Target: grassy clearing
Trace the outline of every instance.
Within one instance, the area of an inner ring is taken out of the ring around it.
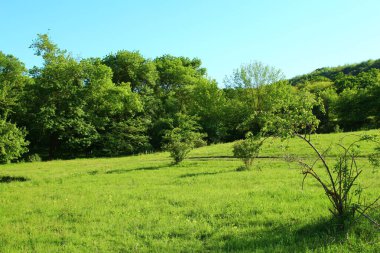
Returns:
[[[340,234],[328,229],[331,225],[328,209],[329,203],[322,190],[312,179],[306,180],[305,189],[301,189],[302,177],[294,165],[285,162],[279,158],[264,158],[256,160],[254,166],[262,169],[242,172],[234,171],[243,163],[232,158],[232,143],[204,147],[191,152],[190,158],[173,167],[167,153],[108,159],[88,159],[3,165],[0,172],[0,252],[216,252],[359,252],[380,252],[380,235],[370,224],[363,220],[345,234]],[[365,158],[359,160],[367,167],[360,181],[363,185],[369,187],[364,193],[372,199],[380,193],[380,173],[373,174]],[[276,141],[264,148],[261,155],[267,157],[281,157],[283,153],[279,148],[280,143]],[[332,134],[314,136],[319,146],[327,147],[331,142],[340,139],[344,134]],[[311,154],[299,140],[292,140],[293,148],[289,152],[307,156]],[[364,156],[369,153],[373,146],[367,144],[362,146]],[[370,214],[380,219],[379,209]]]

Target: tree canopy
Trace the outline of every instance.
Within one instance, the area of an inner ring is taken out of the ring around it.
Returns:
[[[255,137],[259,133],[280,133],[284,135],[302,134],[299,130],[322,132],[376,128],[380,126],[380,60],[363,62],[359,64],[330,68],[322,68],[308,74],[287,80],[281,70],[260,62],[253,62],[242,65],[226,77],[224,88],[209,76],[200,59],[181,56],[163,55],[150,60],[137,51],[121,50],[101,58],[76,58],[52,42],[47,34],[39,34],[31,46],[36,56],[42,58],[43,64],[28,70],[16,57],[0,52],[0,144],[1,162],[7,162],[22,159],[29,155],[38,154],[45,159],[93,156],[118,156],[158,150],[172,146],[186,146],[188,150],[195,146],[195,142],[217,143],[241,139],[250,131]]]

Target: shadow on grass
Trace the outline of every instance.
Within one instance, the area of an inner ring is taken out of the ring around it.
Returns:
[[[210,244],[206,242],[207,249],[211,251],[242,252],[253,252],[257,251],[262,252],[296,252],[317,251],[330,245],[341,244],[345,239],[346,232],[337,229],[332,220],[322,220],[315,223],[307,225],[295,230],[294,226],[281,225],[258,232],[250,234],[249,233],[239,234],[231,234],[225,235],[215,241],[211,239]]]
[[[178,177],[181,178],[195,177],[199,176],[214,175],[220,173],[218,172],[204,172],[200,173],[189,173],[181,175]]]
[[[18,176],[0,176],[0,183],[4,183],[19,182],[23,182],[31,180],[29,179],[24,177]]]
[[[191,173],[183,174],[178,177],[181,178],[186,178],[191,177],[206,176],[220,174],[225,173],[232,172],[234,171],[219,171],[217,172],[207,172]]]
[[[215,156],[192,156],[187,158],[187,159],[192,160],[210,160],[221,159],[231,160],[235,160],[239,159],[233,156],[225,155],[217,155]],[[283,159],[283,156],[258,156],[257,159]]]
[[[91,175],[95,175],[99,173],[99,171],[98,170],[94,170],[92,171],[88,171],[87,174]]]
[[[107,174],[122,174],[131,172],[136,171],[146,171],[159,170],[160,168],[167,167],[167,165],[163,165],[165,166],[152,166],[142,167],[134,169],[119,169],[111,170],[104,172]]]

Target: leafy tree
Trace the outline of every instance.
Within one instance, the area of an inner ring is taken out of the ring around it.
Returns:
[[[346,89],[340,93],[339,97],[336,103],[336,108],[338,119],[339,125],[343,127],[343,129],[347,131],[351,131],[359,129],[361,126],[365,125],[366,119],[366,112],[362,110],[364,109],[362,102],[366,102],[362,99],[365,97],[365,90],[361,89],[357,89]]]
[[[279,81],[284,79],[285,77],[281,70],[275,68],[256,61],[248,64],[242,65],[239,69],[235,69],[233,73],[230,77],[226,77],[225,83],[228,87],[239,88],[244,88],[247,93],[247,97],[250,99],[251,107],[256,110],[260,110],[263,100],[262,87]]]
[[[206,73],[204,68],[201,68],[201,62],[198,58],[192,59],[184,57],[177,57],[169,55],[165,55],[154,60],[158,73],[158,95],[162,100],[165,112],[172,114],[179,112],[184,112],[188,110],[187,106],[191,97],[191,93],[194,86],[198,83],[204,81],[205,75]]]
[[[147,92],[147,90],[155,88],[158,76],[155,65],[152,61],[146,59],[137,51],[130,52],[130,51],[123,50],[118,52],[115,54],[111,54],[107,56],[103,59],[103,63],[111,68],[113,72],[113,76],[112,78],[113,82],[117,84],[126,83],[130,83],[131,90],[135,92]]]
[[[337,91],[337,93],[341,93],[342,92],[346,89],[351,89],[357,86],[357,78],[354,76],[349,75],[345,75],[341,72],[337,74],[337,75],[334,82],[334,85]]]
[[[339,127],[338,122],[338,117],[336,113],[336,104],[339,96],[338,95],[334,89],[330,87],[323,90],[317,93],[317,97],[320,98],[322,104],[322,108],[320,105],[318,108],[314,108],[314,113],[320,122],[318,130],[320,132],[331,132],[338,127]]]
[[[143,106],[140,100],[139,94],[132,92],[129,84],[121,82],[116,86],[112,81],[112,70],[106,66],[98,59],[86,59],[78,61],[52,43],[46,35],[40,35],[32,46],[36,50],[36,54],[42,56],[44,60],[44,66],[40,68],[35,68],[32,72],[36,84],[30,86],[29,98],[30,104],[28,111],[33,123],[30,127],[32,140],[40,147],[48,146],[50,159],[58,156],[101,155],[113,154],[117,155],[137,152],[142,149],[134,144],[141,146],[139,141],[134,141],[133,133],[137,134],[136,138],[147,142],[146,127],[141,124],[141,120],[136,119],[137,115],[143,111]],[[120,131],[126,131],[124,135]]]
[[[271,110],[267,110],[262,114],[261,119],[264,125],[262,129],[263,133],[268,134],[274,134],[283,138],[306,135],[315,132],[319,124],[319,121],[313,113],[313,108],[320,105],[320,101],[316,97],[316,96],[305,90],[298,90],[285,83],[279,83],[271,87],[271,94],[270,99],[272,100],[267,101],[271,108]]]
[[[245,93],[244,89],[224,88],[223,92],[226,99],[223,108],[224,113],[222,119],[224,125],[226,129],[225,134],[224,141],[232,141],[244,138],[246,131],[251,130],[254,132],[257,132],[257,128],[252,130],[253,127],[248,127],[244,124],[250,116],[252,112],[244,99]]]
[[[21,110],[20,105],[20,100],[22,95],[24,91],[24,87],[29,80],[26,74],[26,69],[23,63],[21,63],[18,59],[11,55],[5,55],[0,50],[0,114],[2,118],[7,118],[17,111]]]
[[[96,128],[86,120],[88,115],[84,109],[85,105],[86,88],[88,80],[80,63],[64,51],[60,50],[57,46],[50,41],[47,35],[39,35],[37,39],[32,46],[36,51],[36,55],[41,55],[44,60],[44,67],[32,69],[32,72],[35,82],[29,93],[32,108],[28,109],[35,119],[34,124],[37,127],[30,127],[36,130],[33,137],[42,137],[42,142],[46,142],[49,147],[49,158],[54,158],[57,152],[63,153],[64,152],[73,153],[78,152],[90,146],[97,137]],[[32,141],[39,141],[37,138]]]
[[[223,91],[219,89],[215,81],[209,80],[204,79],[195,84],[191,94],[191,99],[189,102],[189,114],[199,117],[199,123],[207,135],[208,141],[213,143],[218,142],[224,140],[227,134],[227,129],[225,123],[225,115],[226,99]]]
[[[108,131],[101,135],[100,141],[100,145],[101,149],[97,151],[97,155],[108,156],[118,156],[125,155],[147,151],[151,149],[148,136],[146,134],[146,130],[147,124],[138,119],[136,120],[132,119],[126,121],[114,122],[110,124]]]
[[[274,67],[269,66],[257,61],[246,64],[240,66],[242,67],[234,70],[232,76],[226,77],[225,82],[227,86],[237,88],[246,88],[250,89],[254,88],[258,88],[262,86],[274,83],[284,79],[285,77],[281,70],[277,69]]]
[[[337,120],[336,110],[335,109],[337,100],[339,96],[337,93],[333,82],[329,81],[317,81],[311,82],[307,81],[303,84],[296,87],[299,89],[304,89],[316,95],[318,99],[322,102],[320,106],[315,107],[313,110],[314,115],[317,117],[320,122],[318,129],[318,132],[329,132],[334,131],[335,128],[339,127]]]
[[[278,69],[264,64],[260,62],[253,62],[242,66],[238,69],[235,70],[231,76],[225,78],[225,85],[230,88],[234,88],[236,90],[240,90],[240,95],[236,98],[242,102],[239,102],[247,108],[241,109],[246,112],[246,116],[243,120],[237,127],[244,132],[246,131],[259,132],[262,126],[258,120],[258,115],[265,111],[264,107],[266,107],[266,94],[264,91],[266,86],[281,81],[284,77],[283,73]]]
[[[150,149],[149,144],[149,139],[147,135],[147,128],[150,123],[148,119],[144,116],[144,106],[140,94],[131,91],[130,83],[121,83],[117,85],[113,84],[111,80],[112,73],[108,67],[104,65],[98,60],[81,60],[81,64],[85,66],[84,71],[87,75],[86,95],[84,99],[86,103],[85,110],[88,115],[88,120],[95,128],[99,136],[89,148],[92,155],[109,156],[115,156],[124,155],[141,152]]]
[[[365,128],[375,128],[380,126],[380,99],[380,60],[363,62],[358,64],[319,69],[309,74],[283,81],[284,76],[280,70],[257,62],[246,64],[235,70],[225,81],[226,88],[220,89],[215,81],[209,78],[205,69],[199,59],[164,55],[153,60],[144,58],[139,52],[122,50],[103,58],[77,59],[51,42],[48,36],[44,34],[37,37],[32,46],[37,56],[42,56],[44,63],[42,67],[31,69],[28,77],[24,65],[14,57],[0,52],[0,120],[25,128],[28,133],[26,137],[30,142],[31,153],[49,154],[50,158],[58,157],[120,155],[142,152],[152,149],[159,149],[168,141],[163,137],[175,127],[176,114],[189,115],[206,134],[207,142],[231,141],[243,138],[246,131],[269,134],[302,126],[306,133],[315,131],[314,123],[319,122],[317,132],[329,132],[340,126],[346,130],[355,130]],[[304,115],[292,118],[299,110],[308,110],[312,99],[315,103],[312,107],[312,114],[305,119]],[[280,115],[284,122],[278,123],[278,118],[271,118]],[[306,107],[299,107],[299,103],[306,103]],[[305,94],[304,98],[296,93]],[[292,125],[282,126],[287,122]],[[308,126],[310,120],[314,122]]]
[[[26,69],[22,63],[16,58],[11,55],[6,55],[0,52],[0,163],[6,163],[21,157],[22,154],[28,151],[27,147],[29,143],[25,139],[26,133],[25,129],[21,129],[16,126],[16,124],[9,122],[11,118],[17,120],[18,116],[16,113],[23,110],[20,100],[24,91],[25,86],[29,80],[25,75]]]
[[[155,92],[155,100],[150,107],[155,108],[155,112],[151,114],[152,127],[148,130],[152,137],[151,143],[154,148],[162,147],[162,143],[164,142],[164,134],[166,130],[171,130],[169,122],[177,113],[190,114],[195,115],[194,111],[191,112],[194,108],[192,99],[195,97],[193,91],[196,86],[202,86],[202,83],[208,82],[205,69],[201,67],[201,61],[198,59],[191,59],[184,57],[177,57],[169,55],[165,55],[154,60],[158,74],[157,88]]]
[[[320,103],[314,96],[306,91],[301,91],[293,94],[287,93],[293,97],[286,95],[281,97],[276,101],[274,110],[266,115],[267,119],[265,123],[264,133],[280,136],[281,138],[297,137],[304,141],[317,157],[313,163],[309,164],[294,156],[289,160],[298,162],[301,167],[304,179],[309,176],[316,180],[321,187],[332,204],[330,210],[336,219],[340,228],[345,228],[355,217],[358,212],[361,216],[369,209],[360,202],[360,188],[356,187],[358,177],[362,172],[357,163],[357,143],[361,141],[371,140],[366,135],[348,146],[338,145],[343,149],[343,153],[339,156],[336,164],[331,166],[325,156],[329,150],[322,152],[312,143],[310,136],[317,128],[319,121],[312,112],[313,108]],[[322,166],[324,173],[318,170],[316,165],[319,162]],[[352,200],[354,196],[358,197],[356,201]],[[372,206],[378,199],[368,206]]]
[[[200,77],[204,77],[206,73],[205,69],[201,67],[201,61],[196,58],[192,59],[185,57],[177,57],[169,55],[165,55],[160,57],[159,57],[154,60],[159,75],[158,84],[161,90],[166,93],[171,91],[175,91],[185,86],[192,85],[198,81]]]
[[[356,130],[362,128],[376,128],[380,126],[379,121],[379,102],[378,98],[380,83],[380,70],[371,70],[370,73],[361,73],[356,77],[355,77],[358,84],[352,88],[346,88],[340,93],[335,105],[335,110],[337,114],[339,124],[342,125],[345,130]]]

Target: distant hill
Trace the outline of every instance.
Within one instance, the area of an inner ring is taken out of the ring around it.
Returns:
[[[370,60],[366,61],[356,64],[352,64],[334,67],[325,67],[317,69],[310,73],[294,77],[289,80],[292,85],[296,85],[304,83],[307,81],[313,82],[320,81],[335,81],[335,80],[339,73],[343,73],[345,75],[350,75],[355,76],[363,72],[367,72],[371,69],[380,69],[380,59],[375,60]]]

